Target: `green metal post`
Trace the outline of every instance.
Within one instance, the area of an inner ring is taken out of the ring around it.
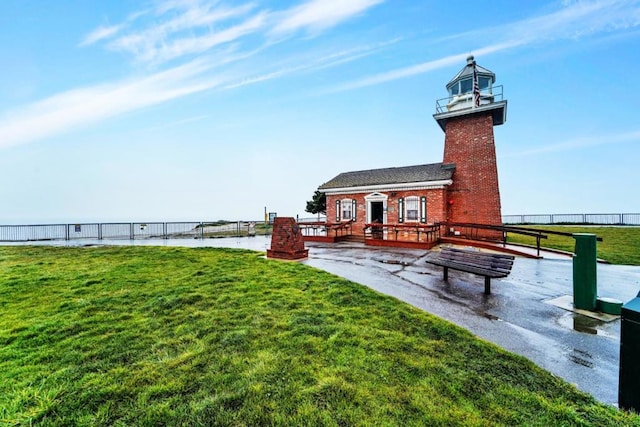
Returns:
[[[640,357],[640,292],[637,297],[628,302],[622,307],[621,312],[620,364],[619,375],[619,396],[618,403],[620,408],[640,412],[640,365],[638,361]]]
[[[587,233],[575,233],[573,236],[576,242],[575,249],[575,254],[573,258],[573,280],[574,308],[595,311],[596,307],[597,289],[597,256],[596,235]]]

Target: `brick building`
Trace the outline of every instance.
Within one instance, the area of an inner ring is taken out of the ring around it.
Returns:
[[[498,225],[502,222],[493,126],[503,124],[506,119],[506,100],[502,100],[501,87],[494,86],[495,74],[477,64],[472,56],[468,56],[466,66],[446,85],[449,96],[437,102],[437,110],[434,118],[445,133],[444,155],[442,163],[349,172],[342,173],[320,186],[318,190],[326,194],[328,223],[354,222],[354,234],[361,233],[365,225],[378,222],[386,224],[431,224],[443,222],[470,223]]]

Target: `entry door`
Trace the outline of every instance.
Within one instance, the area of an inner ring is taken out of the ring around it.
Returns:
[[[370,223],[377,222],[384,222],[384,202],[379,201],[371,202],[370,203]]]

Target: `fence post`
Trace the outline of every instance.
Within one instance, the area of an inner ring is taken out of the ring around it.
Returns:
[[[202,240],[204,237],[204,226],[203,222],[200,222],[200,239]]]
[[[163,239],[167,239],[168,238],[167,231],[167,223],[165,222],[163,222]]]
[[[67,224],[65,226],[65,240],[70,240],[69,231],[69,226],[71,225]]]
[[[98,223],[98,240],[102,240],[102,225],[103,225],[102,223]]]
[[[130,240],[134,240],[134,224],[132,223],[130,223]]]

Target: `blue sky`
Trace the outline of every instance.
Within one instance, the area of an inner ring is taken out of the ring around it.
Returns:
[[[222,0],[82,1],[3,0],[0,4],[0,223],[260,219],[266,207],[282,216],[307,216],[304,205],[318,186],[343,171],[442,162],[444,135],[433,118],[436,100],[446,96],[445,84],[462,68],[469,53],[475,55],[478,64],[494,72],[508,102],[507,122],[495,130],[503,214],[640,212],[640,1],[453,1],[385,0],[233,1]]]

